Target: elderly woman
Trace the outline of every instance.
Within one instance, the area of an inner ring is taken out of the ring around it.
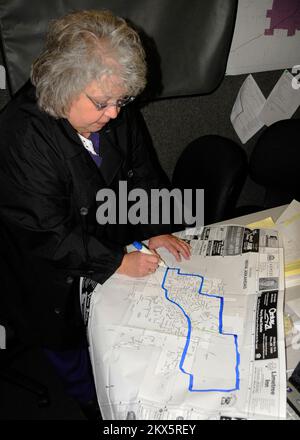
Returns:
[[[141,188],[148,190],[162,186],[150,153],[149,136],[142,118],[131,102],[144,89],[146,69],[144,52],[137,33],[122,19],[107,11],[82,11],[70,14],[53,22],[50,27],[44,51],[33,64],[31,80],[8,105],[0,118],[1,134],[0,145],[0,214],[2,237],[1,247],[14,278],[9,295],[4,296],[7,313],[21,337],[42,347],[64,382],[67,390],[86,409],[88,402],[95,400],[95,393],[86,346],[85,331],[80,309],[78,282],[82,276],[103,284],[114,272],[135,277],[145,276],[156,270],[160,259],[156,254],[148,255],[139,252],[125,253],[124,246],[134,239],[150,238],[149,247],[154,250],[164,245],[178,259],[189,257],[189,249],[185,243],[166,233],[166,226],[148,225],[99,224],[96,220],[97,203],[96,194],[102,188],[112,188],[117,194],[119,181],[127,181],[128,189]]]

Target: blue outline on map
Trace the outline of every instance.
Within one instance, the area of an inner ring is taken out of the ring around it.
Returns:
[[[188,327],[188,331],[185,345],[179,365],[180,370],[185,374],[189,375],[189,391],[194,392],[228,392],[238,390],[240,382],[239,373],[240,355],[238,350],[238,346],[237,335],[223,332],[223,316],[224,298],[220,296],[201,293],[204,279],[204,277],[200,275],[196,274],[181,273],[179,268],[167,268],[164,275],[161,287],[165,292],[165,296],[167,300],[179,307],[182,312],[187,319]],[[219,321],[219,333],[223,335],[229,336],[233,336],[235,345],[236,353],[236,365],[235,369],[236,373],[236,379],[235,388],[227,389],[193,389],[193,384],[194,378],[192,374],[184,370],[183,366],[187,352],[190,342],[191,332],[192,330],[191,321],[189,317],[181,306],[177,303],[168,297],[168,290],[164,286],[169,270],[177,271],[178,275],[186,276],[190,276],[197,277],[201,279],[200,286],[197,292],[201,295],[209,297],[214,297],[220,300]]]

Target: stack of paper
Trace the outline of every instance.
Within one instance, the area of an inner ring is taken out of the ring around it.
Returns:
[[[285,268],[286,286],[300,285],[300,203],[294,199],[276,222],[276,228],[281,233],[283,241],[285,260]]]
[[[289,287],[296,285],[300,285],[300,202],[294,199],[291,203],[278,219],[275,224],[271,217],[246,225],[251,228],[270,228],[275,229],[280,232],[281,239],[283,243],[285,262],[285,278],[286,286]]]

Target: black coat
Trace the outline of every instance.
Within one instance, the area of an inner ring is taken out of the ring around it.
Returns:
[[[137,187],[148,189],[162,186],[157,171],[157,164],[153,165],[149,135],[139,112],[131,105],[121,111],[117,119],[110,121],[100,132],[100,151],[103,159],[100,171],[81,142],[76,132],[66,119],[54,119],[38,108],[35,96],[35,90],[31,85],[26,87],[9,104],[0,116],[0,196],[1,252],[3,263],[8,269],[5,273],[6,287],[1,293],[7,315],[24,338],[54,349],[63,349],[75,347],[85,339],[85,333],[79,306],[78,281],[80,276],[87,276],[101,284],[117,270],[123,257],[125,245],[133,239],[140,239],[167,232],[170,228],[157,225],[141,225],[132,233],[132,225],[99,225],[96,220],[96,194],[100,188],[118,189],[119,180],[128,180],[128,190]]]

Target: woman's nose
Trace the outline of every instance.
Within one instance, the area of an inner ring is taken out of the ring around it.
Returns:
[[[120,111],[120,108],[116,105],[109,105],[105,110],[105,115],[112,119],[116,118],[118,115]]]

